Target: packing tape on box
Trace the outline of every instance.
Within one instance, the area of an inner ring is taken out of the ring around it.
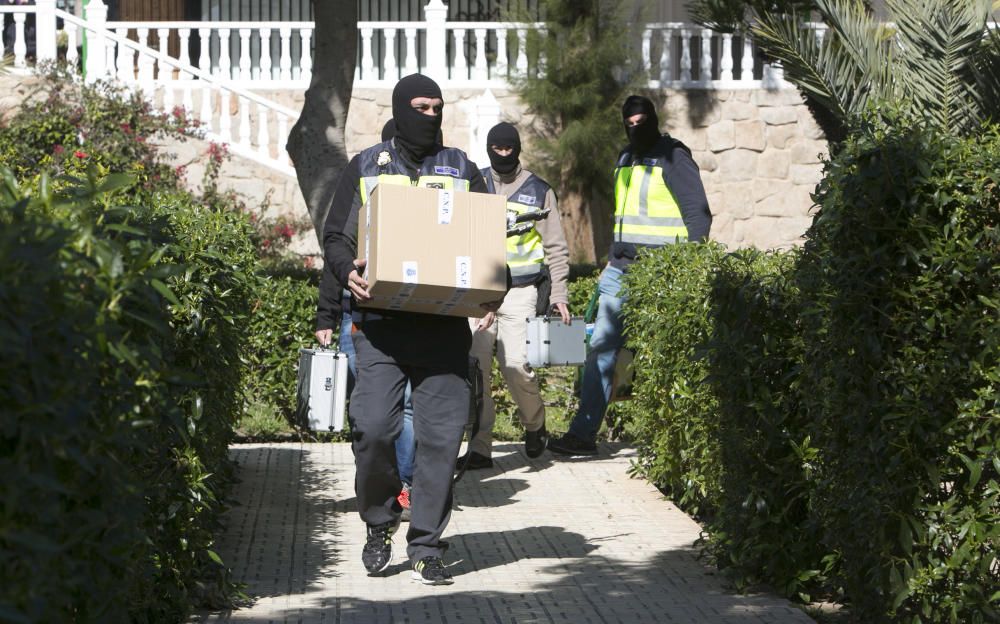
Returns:
[[[408,300],[416,288],[419,282],[418,262],[414,261],[402,261],[402,277],[403,283],[400,288],[390,301],[388,308],[395,310],[401,309],[402,305]]]
[[[454,196],[452,191],[448,190],[439,190],[438,195],[438,224],[442,224],[446,225],[451,223],[454,207]]]
[[[470,256],[456,256],[455,260],[456,274],[455,282],[456,286],[455,291],[449,299],[440,309],[440,313],[446,313],[450,311],[457,305],[461,303],[471,286],[471,282],[472,260]]]

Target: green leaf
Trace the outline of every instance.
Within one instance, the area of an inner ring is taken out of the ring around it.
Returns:
[[[133,177],[129,175],[120,173],[109,174],[96,188],[96,192],[109,194],[114,191],[134,185],[135,181]]]
[[[158,279],[152,279],[150,283],[162,296],[174,305],[181,305],[180,301],[169,287],[165,283]]]

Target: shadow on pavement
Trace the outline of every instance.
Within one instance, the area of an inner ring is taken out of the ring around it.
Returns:
[[[356,576],[358,545],[340,540],[346,522],[359,522],[352,500],[334,500],[335,484],[353,476],[334,471],[337,444],[308,446],[238,447],[232,451],[240,466],[241,481],[232,496],[243,503],[229,512],[227,530],[219,545],[220,554],[233,568],[235,578],[247,583],[247,592],[260,601],[263,610],[197,614],[191,622],[289,623],[393,623],[533,622],[773,624],[809,623],[811,619],[799,610],[770,596],[739,596],[720,590],[721,582],[690,547],[677,547],[647,553],[636,551],[615,552],[638,534],[612,529],[590,538],[568,529],[575,518],[544,517],[536,525],[514,530],[458,531],[447,535],[451,545],[446,559],[456,584],[444,587],[424,587],[409,579],[409,564],[398,561],[379,577]],[[515,477],[515,471],[542,469],[546,459],[527,460],[520,445],[510,444],[494,469],[468,473],[455,494],[460,505],[510,505],[529,484]],[[345,583],[334,592],[330,582]],[[621,530],[635,531],[635,524]],[[659,530],[650,522],[649,531]]]

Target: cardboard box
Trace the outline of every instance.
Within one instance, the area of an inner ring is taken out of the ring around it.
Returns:
[[[359,216],[359,255],[369,260],[364,276],[374,299],[364,307],[467,317],[482,317],[485,313],[479,304],[503,299],[506,292],[506,198],[494,195],[385,184],[379,184]]]

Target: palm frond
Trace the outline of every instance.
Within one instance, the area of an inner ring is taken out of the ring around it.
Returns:
[[[780,64],[784,72],[784,78],[798,87],[813,107],[826,111],[831,119],[841,127],[833,129],[833,134],[842,137],[851,118],[865,106],[872,91],[869,77],[864,74],[864,67],[856,62],[856,55],[848,52],[836,30],[829,32],[820,40],[816,32],[801,21],[797,14],[783,15],[756,13],[757,21],[752,28],[753,37],[766,56]],[[824,128],[830,137],[830,128]]]
[[[717,32],[730,33],[740,30],[745,21],[746,13],[746,0],[690,0],[685,6],[692,21]]]
[[[1000,33],[994,28],[990,28],[982,46],[975,56],[973,74],[976,84],[976,91],[980,105],[982,121],[1000,122]]]
[[[984,117],[984,106],[988,105],[976,88],[976,59],[986,40],[986,22],[993,0],[888,0],[887,5],[895,18],[898,31],[895,46],[897,61],[894,78],[900,90],[901,101],[908,102],[916,112],[935,125],[950,132],[965,133],[978,126]]]
[[[856,82],[853,86],[853,94],[844,93],[849,102],[847,106],[853,113],[859,113],[866,107],[869,101],[889,99],[893,96],[891,69],[893,64],[892,49],[889,43],[892,33],[875,19],[868,6],[860,0],[815,0],[816,8],[830,31],[831,56],[845,55],[856,67]]]

